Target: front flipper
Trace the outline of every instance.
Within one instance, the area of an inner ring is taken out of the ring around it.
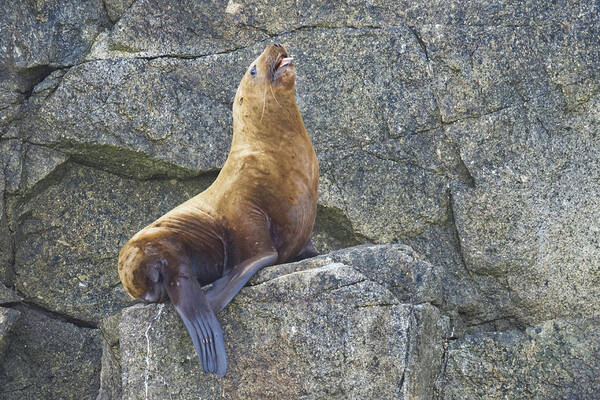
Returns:
[[[186,268],[180,268],[180,270],[170,274],[175,276],[166,276],[166,288],[169,296],[185,325],[190,335],[198,356],[205,372],[214,373],[220,376],[225,375],[227,363],[222,331],[214,313],[199,283]]]
[[[276,251],[272,251],[255,256],[235,266],[231,271],[221,278],[215,281],[211,287],[206,292],[207,299],[215,313],[220,312],[233,298],[258,270],[266,266],[271,265],[276,262],[278,256]]]

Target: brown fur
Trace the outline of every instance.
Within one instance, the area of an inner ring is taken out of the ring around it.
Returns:
[[[229,155],[215,182],[206,190],[172,210],[133,236],[120,252],[118,265],[120,278],[126,291],[134,298],[144,296],[152,282],[148,276],[147,266],[160,258],[167,262],[167,268],[175,268],[177,262],[190,262],[191,256],[219,266],[214,274],[198,278],[202,285],[215,280],[237,265],[267,251],[276,250],[277,256],[276,263],[286,262],[297,256],[310,239],[316,214],[318,167],[316,156],[294,98],[295,67],[290,65],[274,78],[273,72],[285,49],[271,44],[249,67],[238,88],[233,105],[233,138]],[[257,73],[253,78],[249,72],[255,64]]]

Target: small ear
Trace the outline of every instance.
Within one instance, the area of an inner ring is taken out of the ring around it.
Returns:
[[[174,270],[170,269],[164,273],[166,289],[170,298],[186,327],[190,335],[198,356],[205,372],[214,373],[220,376],[224,376],[227,364],[223,336],[220,325],[215,316],[198,281],[192,275],[189,267],[181,265]]]

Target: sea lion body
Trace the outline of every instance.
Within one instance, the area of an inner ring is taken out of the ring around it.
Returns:
[[[307,134],[294,97],[295,68],[282,45],[270,45],[251,65],[242,79],[233,103],[233,137],[229,155],[216,180],[208,189],[170,211],[134,235],[122,249],[119,256],[119,273],[125,289],[132,297],[154,302],[170,298],[189,331],[205,371],[224,375],[226,366],[225,354],[221,330],[215,316],[237,293],[257,270],[266,266],[317,254],[310,240],[316,215],[318,164],[312,144]],[[202,287],[209,284],[213,285],[205,291]]]

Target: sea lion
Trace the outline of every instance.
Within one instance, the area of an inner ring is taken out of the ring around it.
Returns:
[[[257,271],[266,266],[312,256],[318,254],[310,239],[316,215],[318,177],[318,161],[295,100],[295,65],[282,44],[271,44],[248,68],[239,85],[233,104],[233,137],[229,155],[216,180],[208,189],[170,211],[134,235],[120,251],[118,265],[120,279],[126,291],[133,297],[149,302],[161,302],[170,298],[189,332],[204,371],[224,375],[226,371],[226,357],[222,332],[215,314],[222,310]]]

